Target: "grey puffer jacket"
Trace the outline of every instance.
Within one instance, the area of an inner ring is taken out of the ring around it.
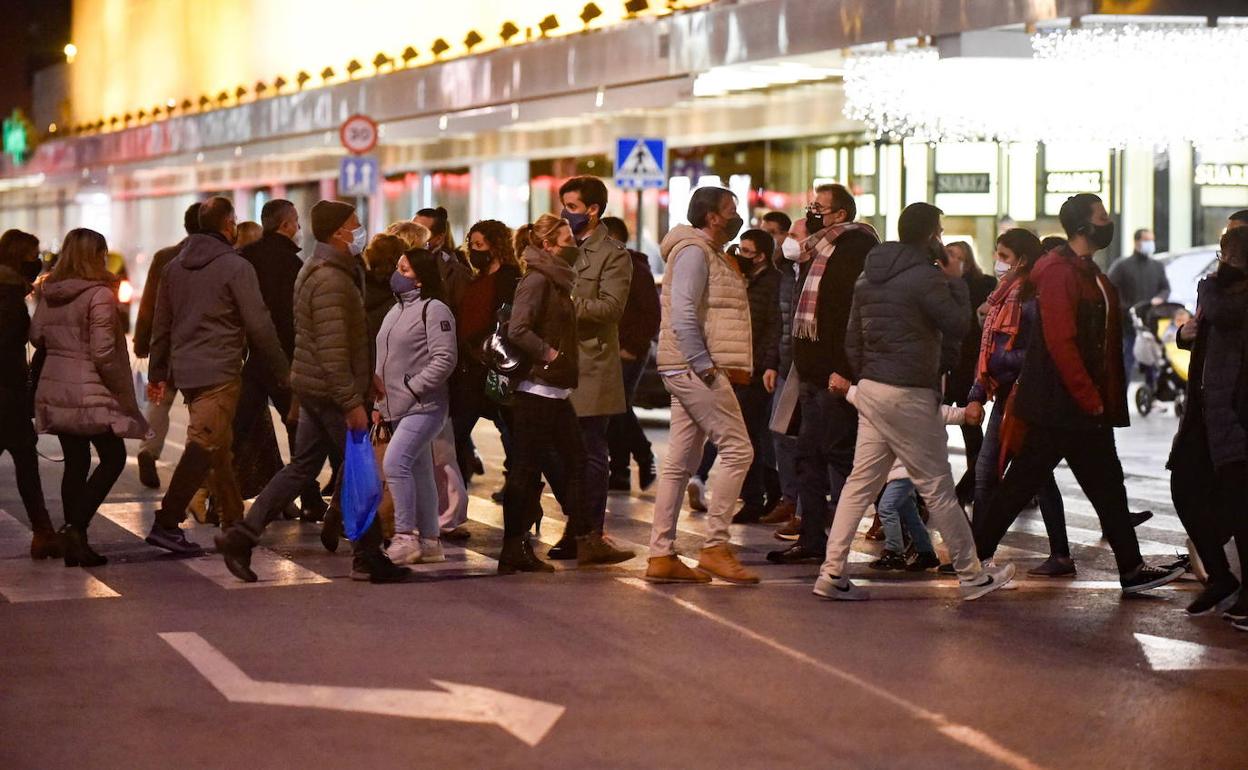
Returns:
[[[36,428],[42,433],[90,436],[110,432],[122,438],[144,438],[150,429],[137,404],[124,333],[117,311],[117,303],[111,283],[103,280],[69,279],[45,284],[32,322],[30,338],[34,346],[45,349],[46,357],[35,395]]]
[[[430,414],[449,405],[448,379],[457,366],[457,342],[455,322],[450,308],[440,300],[424,300],[417,290],[403,293],[383,319],[377,338],[377,359],[376,372],[385,386],[385,398],[377,407],[386,421],[395,421],[412,414]]]
[[[930,255],[915,246],[894,242],[887,242],[874,247],[867,256],[863,275],[856,284],[846,340],[846,352],[856,379],[866,379],[900,387],[923,387],[941,391],[942,347],[960,344],[970,324],[969,294],[965,280],[951,280],[933,263]]]

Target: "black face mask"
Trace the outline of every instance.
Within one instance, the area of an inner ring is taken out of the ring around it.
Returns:
[[[567,265],[572,266],[576,263],[580,255],[580,249],[573,246],[559,248],[559,256]]]
[[[740,270],[743,274],[748,275],[752,272],[754,265],[752,260],[740,254],[736,254],[735,257],[736,262]]]
[[[1099,250],[1107,248],[1112,243],[1115,232],[1115,226],[1113,222],[1103,225],[1091,225],[1090,232],[1087,233],[1089,241]]]
[[[741,230],[744,224],[743,218],[735,215],[725,222],[724,229],[724,234],[727,241],[731,241],[737,237]]]
[[[41,260],[23,261],[20,267],[20,272],[23,278],[29,283],[33,283],[42,272],[43,264]]]
[[[490,251],[469,250],[469,261],[473,268],[479,271],[483,271],[487,269],[492,260],[492,255]]]
[[[825,227],[823,215],[808,212],[805,218],[805,222],[808,235],[813,235]]]

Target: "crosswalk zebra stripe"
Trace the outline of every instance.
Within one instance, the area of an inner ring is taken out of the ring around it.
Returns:
[[[66,568],[60,559],[33,563],[29,558],[31,532],[26,526],[4,510],[0,509],[0,593],[7,601],[15,603],[80,599],[115,598],[121,595],[87,571],[79,568]]]

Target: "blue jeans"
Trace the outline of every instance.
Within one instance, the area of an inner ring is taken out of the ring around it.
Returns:
[[[915,495],[915,488],[910,479],[904,478],[888,482],[884,489],[877,506],[877,510],[885,536],[885,549],[900,555],[905,552],[905,547],[902,526],[908,532],[918,553],[934,553],[929,534],[919,515]]]
[[[998,474],[998,465],[1000,449],[1000,431],[1010,390],[1004,389],[996,394],[995,402],[986,427],[984,439],[976,462],[973,513],[973,519],[986,515],[992,496],[1000,482]],[[1040,509],[1049,541],[1051,554],[1070,557],[1070,553],[1064,516],[1064,506],[1061,493],[1051,471],[1038,490],[1033,490],[1037,495]]]
[[[412,414],[402,418],[394,428],[391,440],[386,450],[383,465],[386,480],[394,500],[395,514],[395,531],[399,533],[417,532],[425,538],[437,538],[440,530],[438,497],[432,459],[432,441],[441,431],[449,409],[444,405],[433,412],[424,414]]]

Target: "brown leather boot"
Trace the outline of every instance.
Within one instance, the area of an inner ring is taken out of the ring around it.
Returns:
[[[650,557],[648,561],[648,568],[644,577],[646,581],[654,583],[697,583],[702,584],[711,582],[711,577],[705,573],[688,568],[676,555]]]
[[[615,564],[629,560],[636,554],[632,551],[620,549],[605,540],[601,532],[593,532],[585,536],[577,537],[577,557],[579,566],[606,564]]]
[[[796,504],[792,501],[783,498],[767,515],[760,519],[759,523],[767,525],[783,525],[790,521],[796,514]]]
[[[32,560],[53,559],[61,558],[63,554],[63,546],[61,537],[54,530],[34,529],[30,549],[30,556]]]
[[[760,582],[758,575],[742,566],[730,547],[726,544],[723,544],[701,549],[698,568],[703,571],[728,582],[738,584],[756,584]]]

